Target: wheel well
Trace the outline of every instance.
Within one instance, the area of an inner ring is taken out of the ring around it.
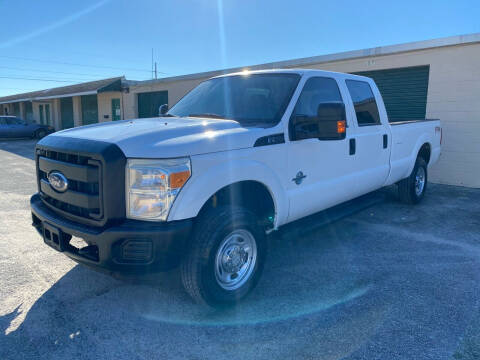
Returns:
[[[217,207],[223,205],[236,205],[245,207],[254,212],[258,217],[259,223],[267,229],[273,227],[275,214],[275,207],[274,202],[269,190],[264,184],[256,181],[242,181],[227,186],[219,190],[207,200],[200,211],[200,214],[207,209]]]
[[[426,143],[422,145],[422,146],[420,149],[417,157],[420,157],[424,159],[427,164],[429,163],[431,153],[431,149],[430,144]]]

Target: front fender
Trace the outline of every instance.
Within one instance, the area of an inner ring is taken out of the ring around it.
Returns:
[[[285,190],[283,188],[279,179],[272,169],[259,161],[242,159],[230,160],[209,166],[207,161],[198,163],[193,166],[192,176],[179,193],[173,205],[168,217],[168,221],[185,219],[197,216],[199,212],[208,199],[218,191],[226,186],[242,181],[256,181],[266,186],[272,197],[275,208],[275,220],[274,224],[275,228],[284,222],[288,214],[288,203]],[[199,175],[195,175],[198,171]]]

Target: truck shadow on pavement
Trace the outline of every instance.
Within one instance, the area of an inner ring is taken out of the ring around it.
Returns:
[[[437,188],[437,199],[430,199],[415,209],[396,203],[384,203],[348,218],[313,230],[306,224],[279,233],[268,240],[270,249],[264,273],[257,287],[250,296],[236,307],[219,310],[207,309],[193,303],[183,290],[178,270],[130,282],[121,281],[76,265],[30,305],[26,303],[0,318],[0,359],[32,358],[133,359],[171,358],[194,359],[339,359],[351,356],[355,358],[391,358],[401,354],[401,358],[425,358],[417,355],[428,353],[439,360],[453,353],[478,312],[478,281],[479,261],[474,255],[455,245],[455,241],[438,240],[446,237],[446,229],[453,228],[459,238],[478,240],[478,234],[465,227],[455,227],[456,219],[448,215],[443,216],[436,227],[426,227],[436,214],[430,202],[447,201],[446,188]],[[452,210],[473,199],[472,194],[461,189],[453,193],[458,204],[450,203]],[[474,342],[467,350],[475,354],[480,348]],[[471,214],[465,210],[462,219],[475,215],[476,207]]]
[[[182,288],[179,270],[131,282],[120,281],[80,266],[75,266],[36,300],[30,309],[22,307],[0,318],[2,333],[0,337],[0,359],[21,358],[68,358],[72,357],[114,359],[151,358],[152,347],[156,349],[155,358],[197,358],[208,358],[215,353],[215,358],[236,358],[221,352],[229,349],[237,351],[247,358],[266,358],[291,352],[292,359],[300,348],[308,358],[317,350],[317,343],[311,338],[333,339],[334,333],[340,331],[353,335],[347,328],[354,329],[361,323],[367,323],[365,317],[373,316],[363,328],[363,334],[341,350],[335,349],[334,342],[327,347],[344,355],[358,347],[371,335],[386,311],[385,305],[374,308],[368,305],[364,314],[354,317],[350,309],[340,316],[346,322],[339,326],[338,315],[324,318],[322,327],[332,327],[329,333],[317,332],[319,314],[328,313],[333,307],[342,306],[365,295],[370,290],[371,276],[355,266],[355,255],[345,248],[346,227],[331,226],[300,238],[291,234],[269,239],[271,250],[264,274],[256,290],[243,302],[234,308],[219,310],[210,309],[194,304]],[[26,318],[16,327],[12,325],[20,310],[26,312]],[[320,237],[328,239],[320,244],[314,239]],[[300,318],[301,326],[290,326]],[[308,329],[313,331],[312,335],[304,336]],[[336,258],[331,257],[332,252],[337,254]],[[261,347],[263,352],[256,353]]]

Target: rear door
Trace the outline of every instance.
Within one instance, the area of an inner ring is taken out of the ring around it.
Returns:
[[[354,170],[357,181],[353,185],[352,190],[358,195],[364,194],[377,189],[383,186],[388,176],[390,168],[389,160],[390,156],[390,130],[384,106],[377,88],[366,81],[354,79],[346,79],[345,82],[347,90],[349,94],[350,108],[354,119],[355,135],[351,140],[353,144],[355,160],[352,165]]]
[[[350,189],[356,182],[354,165],[354,157],[349,155],[349,140],[354,135],[355,128],[347,127],[345,138],[334,140],[319,140],[318,135],[315,131],[319,105],[327,103],[344,103],[344,96],[340,91],[336,78],[315,76],[310,78],[305,82],[290,119],[289,132],[288,165],[288,182],[287,189],[290,205],[288,221],[292,221],[345,201],[353,197]],[[293,135],[292,125],[295,118],[302,118],[307,125],[297,141]],[[351,116],[347,111],[346,118],[333,119],[339,121],[347,121],[347,126],[353,122]],[[309,137],[309,129],[313,131]]]

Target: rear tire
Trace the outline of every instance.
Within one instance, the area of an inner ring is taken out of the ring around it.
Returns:
[[[398,184],[398,191],[399,197],[401,201],[410,204],[416,204],[420,202],[423,198],[426,192],[428,176],[427,171],[427,164],[423,158],[419,157],[416,161],[415,165],[409,177],[400,181]]]
[[[257,284],[263,269],[266,253],[265,231],[258,223],[256,215],[246,208],[235,206],[222,206],[217,208],[213,208],[200,215],[188,253],[181,266],[182,282],[188,294],[198,303],[214,307],[219,306],[226,306],[235,304],[245,297]]]

